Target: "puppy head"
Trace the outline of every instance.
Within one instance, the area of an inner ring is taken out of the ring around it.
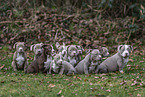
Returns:
[[[56,54],[54,57],[52,67],[54,71],[54,72],[58,73],[60,68],[61,65],[62,67],[62,58],[61,54]]]
[[[78,50],[78,54],[81,55],[83,51],[84,50],[82,46],[76,45],[78,46],[76,46]]]
[[[24,52],[25,44],[24,42],[16,42],[13,47],[14,48],[16,48],[17,52]]]
[[[107,48],[106,47],[102,47],[100,50],[102,56],[107,57],[110,55]]]
[[[34,52],[36,55],[41,55],[43,51],[42,45],[43,46],[45,44],[42,43],[37,44],[31,45],[30,49],[32,52],[32,48]]]
[[[74,57],[78,55],[78,50],[76,46],[77,45],[72,45],[68,46],[67,50],[67,54],[72,57]]]
[[[95,63],[98,62],[102,61],[102,59],[100,51],[98,49],[94,49],[91,53],[91,61]]]
[[[121,56],[125,58],[128,57],[129,57],[129,56],[131,52],[132,50],[133,52],[133,47],[129,45],[121,45],[119,46],[118,47],[118,51]]]
[[[51,45],[43,45],[42,47],[44,50],[44,54],[47,55],[51,55],[52,53],[52,49]]]
[[[59,53],[60,54],[56,54],[54,57],[54,61],[57,65],[61,65],[62,63],[62,55]]]

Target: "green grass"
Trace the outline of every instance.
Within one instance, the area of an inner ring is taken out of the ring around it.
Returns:
[[[107,97],[105,96],[114,97],[127,97],[131,96],[136,97],[138,96],[145,97],[145,69],[144,71],[145,67],[144,56],[139,56],[133,55],[129,58],[133,61],[129,61],[128,65],[124,69],[125,74],[121,74],[116,72],[114,73],[102,74],[78,75],[80,74],[70,76],[64,75],[53,74],[51,75],[47,75],[39,73],[40,74],[26,74],[25,75],[23,71],[14,72],[11,67],[12,57],[13,57],[13,53],[5,48],[0,51],[1,55],[0,56],[0,69],[1,67],[0,74],[0,97],[16,97],[18,96],[23,97],[27,96],[28,97],[55,97],[59,96],[70,97]],[[4,66],[2,69],[3,64]]]

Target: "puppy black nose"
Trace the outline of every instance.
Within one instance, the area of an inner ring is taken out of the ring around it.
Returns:
[[[20,48],[20,51],[22,51],[22,48]]]
[[[128,56],[128,53],[125,53],[125,56]]]

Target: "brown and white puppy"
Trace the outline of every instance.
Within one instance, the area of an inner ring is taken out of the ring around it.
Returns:
[[[30,50],[32,51],[33,49],[34,55],[34,60],[35,60],[42,54],[43,50],[42,46],[45,44],[42,43],[37,43],[39,44],[35,44],[31,45]]]
[[[86,56],[83,60],[78,63],[75,68],[77,73],[84,74],[82,73],[88,74],[94,72],[95,68],[99,65],[102,59],[100,52],[98,49],[95,49],[93,50],[87,55]]]
[[[123,73],[123,69],[126,64],[127,64],[128,60],[129,57],[131,52],[133,49],[133,47],[129,45],[122,45],[118,46],[118,52],[114,55],[108,58],[99,65],[95,72],[96,73],[104,73],[116,71],[121,71],[119,72]]]
[[[15,71],[19,70],[23,70],[26,71],[28,62],[27,60],[27,56],[25,50],[24,52],[25,47],[25,43],[23,42],[16,42],[13,47],[14,48],[16,48],[16,50],[13,57],[12,66],[14,70]]]
[[[76,73],[75,69],[71,64],[64,60],[63,61],[62,54],[60,53],[55,55],[53,60],[51,64],[52,68],[52,69],[55,73],[64,74],[69,74]]]
[[[100,52],[103,58],[104,57],[108,57],[110,55],[107,48],[106,47],[102,47],[100,50]]]
[[[49,55],[51,55],[51,51],[52,49],[50,45],[43,45],[42,47],[44,51],[43,52],[41,55],[42,56],[37,57],[39,58],[35,60],[28,66],[26,74],[27,73],[34,73],[43,72],[41,73],[45,72],[44,69],[45,71],[44,62],[46,62],[48,54]]]

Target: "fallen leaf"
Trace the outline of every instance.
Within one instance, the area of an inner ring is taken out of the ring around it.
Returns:
[[[58,95],[60,95],[62,91],[61,89],[57,94]]]
[[[112,91],[109,89],[105,91],[110,92]]]
[[[1,81],[1,83],[4,83],[6,81]]]
[[[53,84],[49,84],[49,86],[47,87],[51,87],[51,88],[56,86]]]
[[[79,77],[76,77],[80,80],[83,80]]]
[[[5,65],[4,65],[0,67],[0,71],[3,67],[4,68]]]
[[[137,94],[137,97],[141,97],[141,95],[139,94]]]
[[[140,61],[142,63],[145,61]]]
[[[129,59],[129,61],[134,62],[133,59]]]

